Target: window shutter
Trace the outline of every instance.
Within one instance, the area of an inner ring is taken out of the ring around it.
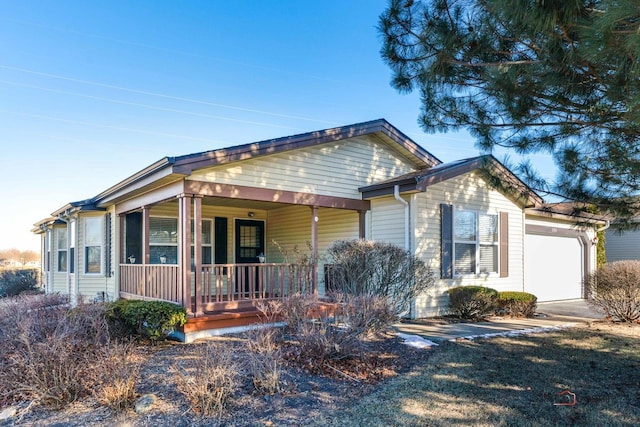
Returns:
[[[112,216],[110,212],[105,215],[105,277],[111,277],[112,275]]]
[[[452,205],[442,204],[440,205],[441,213],[441,278],[453,278],[453,240]]]
[[[508,277],[509,273],[509,252],[508,243],[509,239],[508,228],[509,227],[508,220],[508,212],[500,212],[499,219],[500,217],[499,230],[499,245],[500,269],[499,273],[500,277]]]

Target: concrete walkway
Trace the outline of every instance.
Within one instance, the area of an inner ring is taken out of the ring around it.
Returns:
[[[575,324],[604,319],[604,317],[591,309],[585,301],[581,300],[552,302],[539,303],[535,318],[526,319],[515,319],[495,317],[483,322],[453,323],[439,319],[422,319],[414,321],[404,321],[393,326],[397,333],[419,336],[435,343],[462,338],[472,338],[509,333],[529,333],[575,326]]]

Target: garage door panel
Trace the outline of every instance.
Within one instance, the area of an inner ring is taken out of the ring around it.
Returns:
[[[525,291],[536,295],[539,301],[545,301],[582,298],[583,258],[583,249],[579,239],[572,237],[551,236],[527,234],[525,238]]]

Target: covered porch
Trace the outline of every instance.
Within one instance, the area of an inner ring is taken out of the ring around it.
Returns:
[[[177,182],[116,204],[118,219],[118,259],[117,278],[119,286],[119,297],[173,302],[186,308],[190,320],[184,329],[225,327],[256,322],[258,303],[299,293],[324,293],[322,254],[334,240],[365,237],[365,215],[369,207],[369,201],[187,180]],[[211,326],[214,318],[223,321],[217,326]]]

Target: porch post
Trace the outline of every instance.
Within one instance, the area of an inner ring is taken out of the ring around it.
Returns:
[[[150,264],[150,254],[149,243],[150,227],[149,222],[150,210],[148,206],[143,206],[142,209],[142,264]]]
[[[202,310],[202,197],[198,196],[194,196],[193,201],[194,242],[194,258],[193,262],[195,267],[194,269],[195,287],[195,310],[196,316],[204,314]]]
[[[148,206],[142,206],[142,258],[141,263],[143,264],[142,268],[143,276],[143,292],[145,296],[150,296],[154,297],[157,295],[150,295],[150,289],[147,264],[148,265],[150,261],[149,239],[150,231],[149,218],[150,210]]]
[[[311,207],[312,213],[311,237],[312,257],[312,288],[314,293],[318,294],[318,208],[315,206]]]
[[[182,302],[183,306],[186,310],[188,315],[192,314],[191,297],[191,272],[190,251],[191,241],[190,230],[191,214],[190,197],[184,194],[179,196],[179,239],[178,244],[179,248],[179,267],[182,286]]]

